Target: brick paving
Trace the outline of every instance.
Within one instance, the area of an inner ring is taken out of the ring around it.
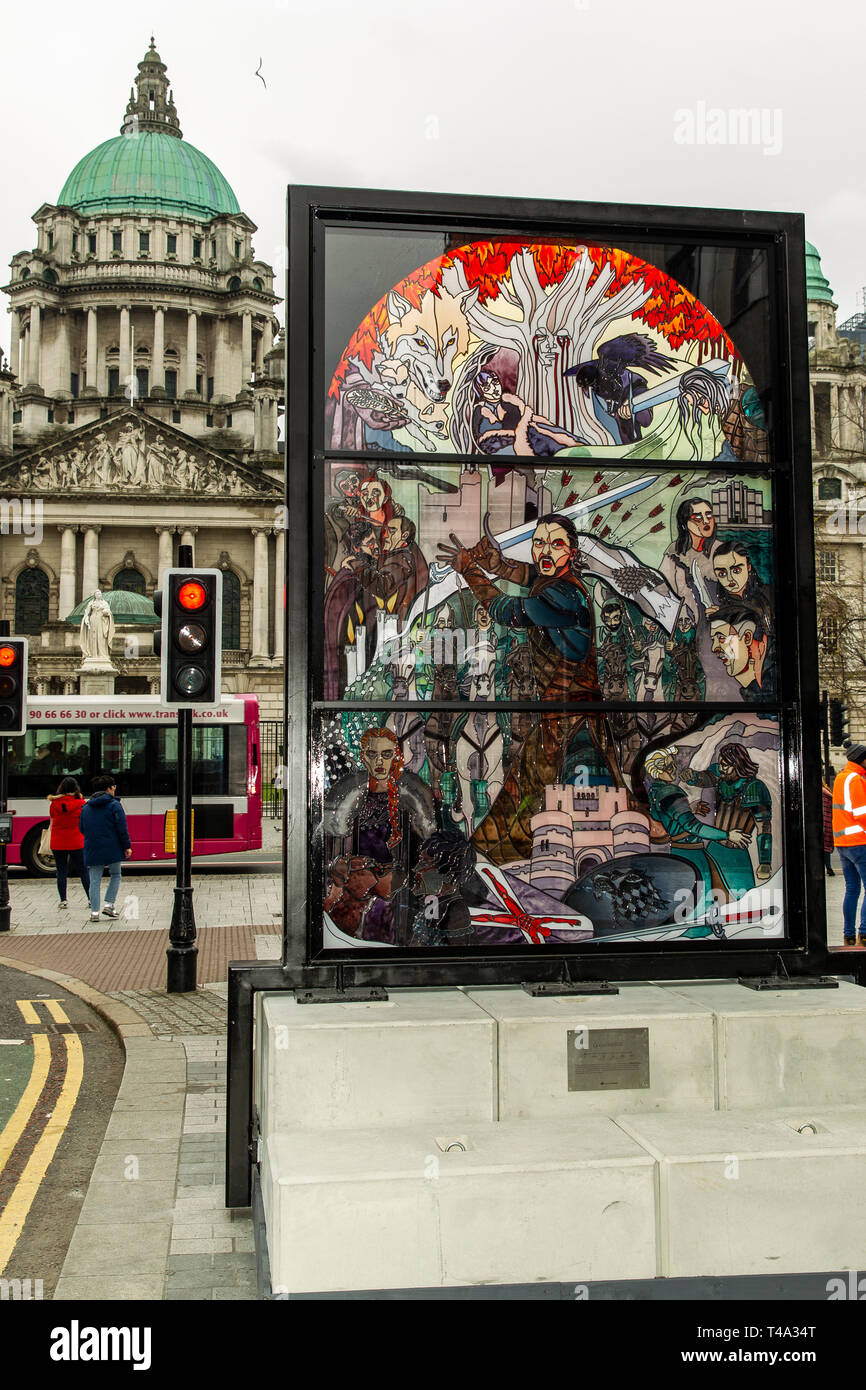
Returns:
[[[151,990],[165,987],[168,930],[127,932],[115,930],[111,931],[20,936],[13,933],[0,936],[0,955],[25,964],[42,965],[72,976],[105,993],[139,989]],[[198,933],[197,979],[200,984],[226,980],[228,962],[255,959],[255,936],[264,930],[251,925],[201,928]]]

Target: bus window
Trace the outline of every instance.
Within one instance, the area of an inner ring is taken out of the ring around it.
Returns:
[[[222,727],[193,726],[193,762],[192,795],[226,795],[227,777],[225,751],[226,729]],[[153,775],[153,794],[175,796],[177,790],[177,728],[159,728],[157,732],[157,755]]]
[[[57,728],[29,728],[24,736],[10,741],[9,782],[9,795],[17,797],[43,797],[56,792],[59,783],[66,775],[77,779],[86,795],[89,791],[90,751],[87,730]]]
[[[101,729],[100,771],[115,776],[117,780],[117,792],[119,796],[141,796],[147,794],[147,782],[146,729],[142,727],[134,728],[109,727]]]

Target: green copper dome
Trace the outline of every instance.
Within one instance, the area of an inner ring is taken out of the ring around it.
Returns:
[[[820,301],[833,303],[833,294],[829,283],[822,271],[819,253],[813,244],[806,242],[806,269],[807,301]]]
[[[58,200],[59,205],[74,207],[84,214],[136,211],[207,220],[218,214],[237,214],[241,211],[235,194],[222,174],[207,156],[175,134],[154,130],[134,129],[104,142],[82,158],[66,180]]]

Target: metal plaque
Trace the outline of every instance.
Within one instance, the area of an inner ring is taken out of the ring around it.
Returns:
[[[582,1028],[567,1031],[567,1070],[569,1091],[632,1089],[645,1089],[650,1087],[649,1032],[647,1027],[627,1028]]]

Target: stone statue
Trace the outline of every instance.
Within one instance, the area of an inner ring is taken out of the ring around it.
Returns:
[[[80,628],[80,644],[84,658],[110,664],[111,643],[114,635],[115,625],[112,612],[100,590],[96,590],[93,595],[84,612]]]
[[[123,480],[125,484],[134,487],[146,486],[147,480],[146,458],[143,429],[130,423],[125,426],[120,438],[119,449],[123,472]]]

